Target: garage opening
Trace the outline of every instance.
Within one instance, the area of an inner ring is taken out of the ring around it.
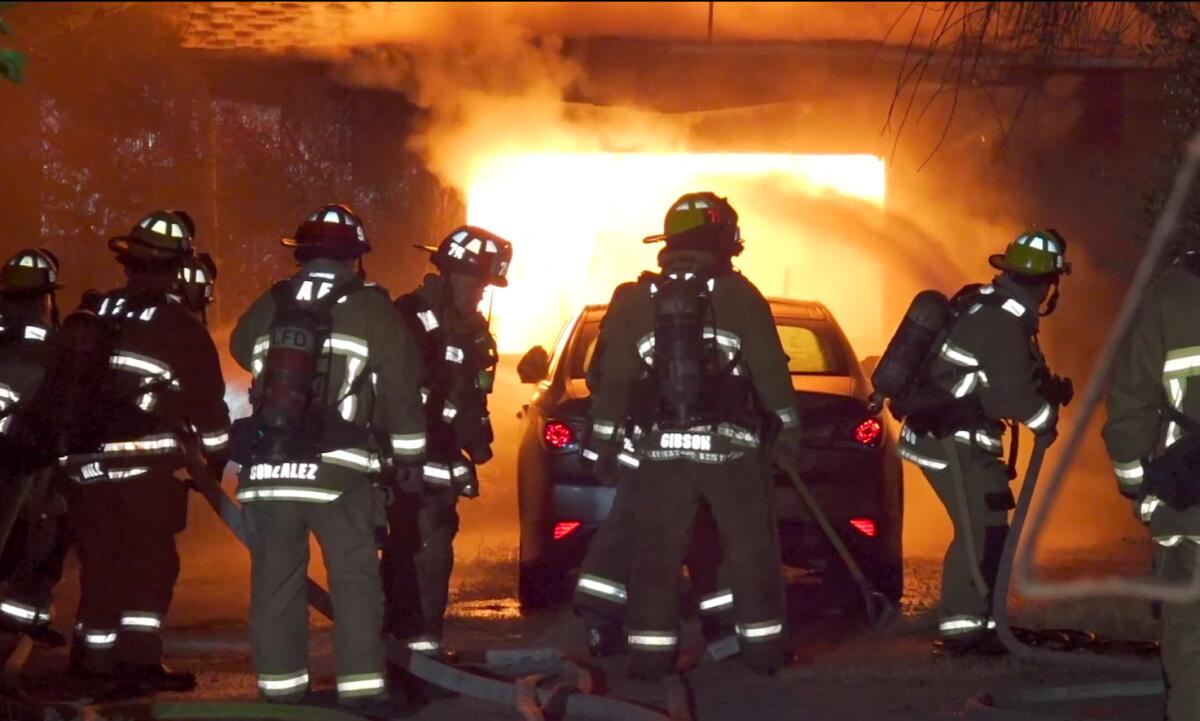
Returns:
[[[728,197],[739,214],[747,250],[734,262],[766,295],[822,301],[833,311],[860,355],[882,342],[883,268],[875,254],[835,237],[814,233],[788,200],[832,194],[857,200],[876,210],[884,206],[886,190],[885,162],[877,156],[761,153],[518,153],[495,158],[482,167],[467,191],[467,222],[488,228],[515,242],[509,287],[487,300],[502,353],[521,353],[537,343],[548,347],[565,321],[587,303],[605,303],[618,283],[635,279],[641,271],[654,268],[659,245],[643,245],[641,238],[660,232],[668,204],[687,191],[709,190]]]

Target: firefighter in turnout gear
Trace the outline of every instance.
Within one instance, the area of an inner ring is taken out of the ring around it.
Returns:
[[[372,481],[397,487],[419,479],[427,445],[418,384],[422,369],[418,348],[384,290],[363,281],[360,257],[371,249],[360,218],[342,204],[320,208],[300,225],[293,239],[283,239],[301,265],[299,272],[262,295],[239,320],[229,343],[234,360],[253,374],[250,417],[235,424],[233,458],[241,467],[237,497],[244,505],[251,534],[251,645],[261,696],[272,701],[299,702],[308,690],[308,611],[305,582],[311,532],[322,546],[337,618],[334,635],[338,698],[343,704],[368,715],[388,716],[401,709],[404,700],[387,693],[382,625],[384,607],[375,537],[377,501]]]
[[[586,452],[600,469],[624,466],[618,497],[632,506],[634,549],[627,588],[601,580],[593,590],[628,597],[626,628],[633,676],[654,679],[673,672],[678,654],[680,572],[699,503],[703,499],[711,509],[722,543],[721,552],[730,571],[736,626],[744,660],[757,672],[772,673],[784,663],[786,637],[780,567],[766,447],[774,440],[772,456],[794,469],[800,430],[788,365],[768,303],[754,286],[732,267],[732,258],[743,249],[736,214],[726,200],[708,192],[683,195],[667,211],[664,234],[646,240],[667,242],[657,259],[663,271],[616,288],[604,321]]]
[[[430,252],[438,273],[426,275],[421,286],[396,302],[420,348],[425,370],[422,387],[429,444],[422,482],[401,490],[389,507],[389,535],[384,548],[383,569],[387,606],[385,629],[419,653],[438,656],[454,558],[452,543],[458,530],[457,498],[479,496],[476,466],[491,459],[493,435],[486,399],[492,390],[498,357],[488,320],[477,310],[487,286],[506,287],[506,274],[513,254],[510,242],[478,227],[464,226],[454,230],[435,248],[417,247]]]
[[[1196,324],[1200,300],[1200,254],[1186,253],[1150,287],[1117,357],[1107,400],[1108,420],[1102,433],[1114,468],[1119,491],[1134,502],[1135,512],[1148,526],[1156,546],[1155,563],[1158,573],[1167,580],[1186,582],[1196,573],[1196,550],[1200,540],[1200,508],[1194,507],[1200,492],[1195,470],[1200,467],[1200,425],[1200,388],[1192,379],[1200,374],[1200,324]],[[1200,688],[1195,684],[1200,671],[1200,602],[1163,605],[1162,659],[1167,683],[1167,718],[1173,721],[1195,721],[1200,718]]]
[[[635,510],[632,492],[622,493],[620,489],[627,486],[634,474],[632,470],[610,457],[600,466],[592,466],[600,481],[618,489],[609,512],[590,544],[575,587],[573,605],[586,624],[588,649],[595,656],[609,656],[626,649],[623,629],[628,598],[627,583],[635,546]],[[717,640],[731,628],[733,601],[732,588],[718,586],[720,547],[712,514],[706,503],[700,502],[686,561],[688,576],[696,596],[705,637],[711,641]],[[588,390],[594,393],[599,385],[599,364],[593,363],[587,374]],[[600,341],[605,335],[605,319],[602,318],[594,358],[604,356]],[[600,459],[594,451],[585,450],[585,461]]]
[[[1056,304],[1058,281],[1071,269],[1065,261],[1066,243],[1054,230],[1034,230],[1021,234],[1002,255],[991,256],[990,263],[1002,273],[989,285],[966,286],[950,303],[949,324],[922,368],[916,396],[926,400],[910,402],[911,412],[899,401],[893,401],[892,412],[905,416],[898,454],[921,469],[946,508],[954,527],[954,536],[944,558],[939,630],[942,646],[952,652],[992,652],[995,648],[990,597],[1008,530],[1008,513],[1015,505],[1009,484],[1016,471],[1003,461],[1003,438],[1008,421],[1019,434],[1019,423],[1036,434],[1055,434],[1059,406],[1070,401],[1069,382],[1051,375],[1037,341],[1043,303],[1050,313]]]
[[[0,269],[0,451],[4,500],[0,507],[16,516],[0,561],[0,576],[5,580],[0,594],[0,643],[6,656],[21,633],[50,646],[61,646],[65,642],[61,635],[49,627],[53,589],[61,579],[64,559],[71,543],[64,516],[66,510],[63,477],[53,466],[15,471],[22,453],[23,405],[34,398],[45,377],[50,357],[49,347],[58,321],[55,294],[62,286],[58,285],[59,263],[53,254],[44,249],[22,249]]]
[[[81,595],[73,656],[78,671],[88,675],[119,675],[142,690],[188,690],[196,685],[191,673],[172,673],[161,666],[161,631],[179,571],[175,537],[186,525],[188,486],[173,474],[186,465],[187,447],[197,441],[213,472],[219,474],[228,457],[229,421],[218,354],[206,329],[187,311],[175,290],[180,264],[193,252],[189,224],[173,213],[158,210],[144,217],[127,235],[110,239],[109,245],[128,277],[125,287],[91,297],[62,323],[59,367],[71,368],[82,357],[96,373],[57,384],[91,394],[76,397],[63,416],[63,424],[76,428],[74,418],[83,418],[67,443],[64,466],[73,481],[69,517],[80,561]]]

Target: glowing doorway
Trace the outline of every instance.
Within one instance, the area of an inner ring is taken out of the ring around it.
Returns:
[[[671,202],[686,191],[710,190],[727,197],[739,213],[747,250],[734,263],[767,295],[822,301],[831,308],[861,354],[882,337],[883,271],[881,259],[873,252],[838,238],[814,235],[794,201],[832,194],[870,209],[884,206],[886,176],[884,160],[872,155],[827,155],[715,153],[533,153],[497,157],[479,173],[467,192],[467,222],[493,230],[515,243],[509,287],[495,294],[493,323],[502,353],[519,353],[538,343],[549,348],[564,321],[586,303],[607,302],[615,286],[654,266],[659,245],[643,245],[641,238],[661,231],[664,213]]]

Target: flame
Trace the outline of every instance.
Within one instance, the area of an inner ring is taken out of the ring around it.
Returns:
[[[883,272],[880,260],[834,238],[820,237],[797,220],[780,198],[834,195],[863,201],[873,208],[882,208],[885,200],[885,163],[877,156],[744,153],[620,153],[586,152],[499,155],[479,165],[467,189],[467,222],[495,231],[515,244],[509,287],[495,292],[482,306],[493,313],[493,325],[502,352],[521,352],[538,343],[548,348],[564,323],[586,303],[606,303],[617,284],[635,279],[641,271],[654,268],[659,245],[642,244],[641,238],[660,232],[668,204],[687,191],[710,190],[728,198],[738,212],[747,248],[736,264],[768,295],[821,300],[834,311],[854,345],[875,345],[882,334]],[[857,282],[845,283],[847,269]]]

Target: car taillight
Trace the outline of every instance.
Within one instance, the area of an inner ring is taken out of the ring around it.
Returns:
[[[869,446],[875,443],[879,438],[882,432],[882,424],[876,418],[868,418],[858,425],[854,431],[854,440],[858,443],[865,446]]]
[[[862,534],[870,538],[875,538],[877,530],[875,522],[871,519],[867,518],[854,518],[849,521],[850,525]]]
[[[557,541],[561,540],[575,531],[580,527],[581,523],[577,521],[561,521],[555,524],[553,531],[553,539]]]
[[[562,449],[571,444],[574,440],[574,434],[571,428],[566,424],[559,421],[550,420],[546,423],[543,429],[543,439],[547,446],[554,449]]]

